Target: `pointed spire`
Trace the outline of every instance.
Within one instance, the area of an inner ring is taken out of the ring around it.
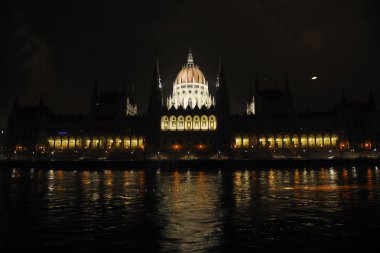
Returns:
[[[216,86],[218,89],[221,85],[222,79],[221,81],[223,74],[223,66],[222,53],[220,53],[219,59],[218,72],[216,84]]]
[[[162,89],[161,78],[160,79],[159,64],[158,55],[156,55],[156,65],[154,74],[154,78],[158,85],[158,88],[161,89]]]
[[[163,104],[162,87],[161,80],[159,72],[159,64],[158,57],[156,54],[155,66],[154,70],[152,86],[151,88],[149,102],[148,110],[148,114],[155,115],[157,112],[157,110],[160,110]]]
[[[194,65],[194,61],[191,48],[191,45],[189,45],[189,52],[187,58],[187,66],[192,66]]]
[[[252,83],[249,88],[248,101],[249,104],[252,100],[253,96],[253,89],[252,85],[253,87]]]
[[[134,83],[132,83],[132,87],[131,91],[130,100],[132,104],[135,104],[135,87]]]

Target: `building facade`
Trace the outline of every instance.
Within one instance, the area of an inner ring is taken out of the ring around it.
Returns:
[[[273,89],[261,87],[257,79],[249,93],[244,114],[231,114],[227,87],[222,60],[220,58],[217,80],[215,84],[216,94],[210,94],[209,84],[200,67],[195,64],[193,55],[190,49],[185,65],[180,70],[173,83],[171,95],[164,99],[158,61],[156,61],[151,87],[147,112],[143,114],[139,113],[134,96],[134,88],[124,84],[121,91],[98,92],[98,83],[95,83],[90,102],[90,110],[87,114],[67,115],[55,113],[45,105],[41,97],[37,106],[20,106],[17,98],[9,116],[5,149],[9,155],[26,154],[48,158],[68,156],[112,159],[163,159],[170,158],[181,159],[226,157],[230,158],[279,157],[304,157],[305,153],[332,152],[340,150],[368,150],[375,151],[380,141],[380,115],[371,93],[366,102],[348,102],[344,94],[333,109],[325,112],[296,112],[287,76],[282,89]]]

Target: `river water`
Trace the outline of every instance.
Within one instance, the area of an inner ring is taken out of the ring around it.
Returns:
[[[240,170],[224,169],[217,171],[191,170],[73,170],[24,168],[0,169],[0,252],[35,250],[42,252],[70,251],[75,252],[202,252],[264,252],[318,252],[322,250],[365,250],[379,244],[380,226],[380,171],[378,167],[362,168],[342,168],[305,168]]]

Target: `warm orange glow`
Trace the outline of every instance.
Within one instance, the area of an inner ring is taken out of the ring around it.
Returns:
[[[200,144],[199,146],[198,144],[198,149],[204,149],[205,147],[205,145]]]
[[[349,145],[348,141],[342,141],[341,143],[340,141],[339,147],[342,151],[343,150],[349,149]]]
[[[176,151],[182,148],[181,145],[176,144],[172,146],[172,150],[173,149]]]

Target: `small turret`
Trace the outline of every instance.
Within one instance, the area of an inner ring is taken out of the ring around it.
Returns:
[[[255,97],[253,93],[253,88],[252,86],[254,85],[250,85],[249,94],[247,103],[246,112],[247,115],[255,115],[255,100],[254,96]],[[256,77],[256,85],[257,83],[257,75]]]

